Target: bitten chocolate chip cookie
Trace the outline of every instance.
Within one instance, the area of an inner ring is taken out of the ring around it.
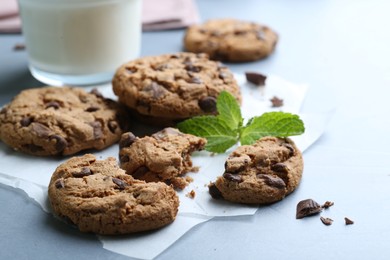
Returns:
[[[243,21],[232,19],[214,19],[208,21],[203,24],[190,26],[187,30],[184,39],[184,46],[187,51],[198,53],[207,53],[211,59],[218,60],[236,62],[241,62],[252,61],[264,58],[274,51],[279,36],[272,30],[269,27],[252,22]]]
[[[222,198],[229,201],[250,204],[266,204],[275,202],[281,200],[287,195],[294,191],[300,182],[303,169],[303,161],[302,154],[295,145],[292,140],[273,137],[266,137],[259,140],[252,145],[247,145],[239,147],[230,154],[225,164],[225,172],[213,183],[209,184],[209,191],[212,197],[217,198]]]
[[[124,126],[126,115],[124,108],[112,100],[103,98],[97,90],[87,93],[83,89],[73,88],[44,87],[40,88],[24,90],[0,111],[0,138],[3,142],[16,150],[35,155],[45,156],[52,155],[70,155],[85,149],[102,149],[118,141],[123,131],[128,129]]]
[[[125,169],[127,174],[129,174],[136,178],[151,182],[164,181],[171,184],[176,188],[183,189],[188,183],[188,179],[182,178],[185,173],[198,170],[192,166],[191,154],[195,151],[198,151],[203,149],[207,141],[206,139],[187,134],[182,133],[178,130],[173,128],[165,128],[165,129],[152,135],[141,138],[136,137],[130,132],[123,134],[120,143],[120,151],[119,155],[121,168]]]
[[[119,100],[130,108],[142,119],[147,122],[162,125],[173,125],[177,122],[190,117],[207,114],[212,114],[216,113],[216,99],[220,92],[224,91],[228,91],[240,101],[241,97],[240,90],[238,85],[229,69],[218,62],[212,61],[204,54],[181,53],[141,58],[125,64],[118,69],[113,79],[113,89]]]
[[[74,157],[58,167],[51,178],[48,191],[50,202],[54,213],[73,222],[83,232],[91,232],[108,235],[132,233],[160,228],[174,221],[178,211],[179,201],[174,189],[164,183],[147,183],[133,178],[120,169],[115,159],[110,157],[105,160],[98,160],[91,154],[87,154],[81,157]]]

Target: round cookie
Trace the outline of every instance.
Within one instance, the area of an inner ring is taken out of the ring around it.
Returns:
[[[142,138],[135,137],[132,133],[124,133],[119,143],[120,147],[119,155],[121,168],[127,171],[125,172],[131,175],[135,178],[144,180],[150,182],[156,182],[163,181],[173,185],[175,188],[184,189],[189,180],[182,176],[188,172],[198,170],[192,166],[191,154],[195,151],[198,151],[203,149],[207,141],[206,139],[192,135],[182,133],[178,130],[173,128],[166,128],[150,136],[146,136]]]
[[[252,145],[240,146],[230,154],[225,164],[225,171],[222,176],[219,176],[215,182],[209,185],[209,189],[210,195],[214,198],[221,198],[233,202],[249,204],[269,204],[281,200],[287,195],[294,191],[300,182],[303,170],[303,159],[301,153],[291,139],[284,139],[273,137],[265,137],[260,139]]]
[[[30,154],[43,156],[56,155],[70,155],[85,149],[102,149],[118,141],[123,131],[128,129],[125,124],[127,124],[125,108],[114,101],[103,97],[96,89],[88,93],[82,89],[63,87],[44,87],[25,90],[19,94],[7,105],[0,111],[0,138],[3,142],[16,150]]]
[[[147,183],[133,178],[120,169],[115,159],[110,157],[105,160],[97,160],[93,154],[87,154],[81,157],[74,157],[59,166],[52,175],[48,189],[49,199],[54,213],[72,222],[83,232],[92,232],[105,235],[124,234],[156,229],[164,226],[174,221],[178,211],[179,201],[174,189],[164,183]]]
[[[190,26],[187,30],[184,39],[184,46],[187,51],[198,53],[207,53],[211,59],[234,62],[243,62],[259,60],[268,56],[274,51],[279,36],[273,30],[266,26],[257,23],[237,20],[233,19],[212,19],[202,24]]]
[[[237,83],[229,69],[218,62],[209,60],[207,54],[180,53],[140,58],[125,64],[118,69],[113,79],[113,91],[118,97],[119,101],[131,108],[134,113],[148,123],[152,123],[162,125],[173,125],[177,122],[195,116],[216,113],[216,97],[224,90],[230,92],[238,101],[242,101],[239,87]]]

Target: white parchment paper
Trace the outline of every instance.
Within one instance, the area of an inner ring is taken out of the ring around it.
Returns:
[[[257,211],[257,206],[240,205],[212,199],[208,193],[207,185],[223,173],[225,160],[228,156],[229,151],[224,154],[213,155],[204,151],[193,154],[193,164],[200,167],[199,172],[187,174],[195,180],[187,187],[178,193],[180,200],[180,206],[178,216],[174,223],[160,230],[143,234],[137,234],[118,238],[99,236],[104,248],[118,253],[137,258],[152,259],[162,252],[189,230],[193,227],[214,217],[246,215],[252,215]],[[50,158],[31,156],[17,152],[0,142],[0,183],[24,190],[29,196],[41,205],[43,210],[50,212],[47,196],[47,187],[51,176],[57,166],[69,158]],[[234,75],[242,89],[243,98],[242,113],[245,119],[260,115],[265,112],[278,110],[287,112],[298,113],[306,94],[308,87],[304,85],[298,85],[284,80],[276,76],[268,76],[264,87],[259,87],[246,82],[245,75]],[[299,114],[305,123],[306,133],[294,139],[299,148],[304,151],[320,137],[332,112],[320,114]],[[98,159],[104,159],[109,156],[117,157],[119,149],[116,144],[104,150],[94,152]],[[98,86],[99,91],[105,96],[116,99],[112,92],[111,85]],[[275,96],[284,100],[284,106],[272,109],[270,99]],[[191,190],[195,191],[195,197],[191,198],[187,195]],[[153,241],[153,250],[149,246],[151,241]],[[147,246],[148,250],[144,250]]]

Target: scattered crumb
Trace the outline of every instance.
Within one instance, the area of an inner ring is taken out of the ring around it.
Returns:
[[[183,190],[186,186],[193,181],[193,178],[187,176],[185,177],[175,177],[169,180],[170,184],[173,185],[174,188],[177,189]]]
[[[346,225],[350,225],[355,224],[353,223],[355,222],[350,219],[346,217],[343,219],[345,219],[345,223]]]
[[[14,45],[13,50],[16,51],[24,50],[26,48],[25,44],[19,43],[18,43]]]
[[[321,207],[326,209],[334,205],[334,202],[328,201],[326,201]]]
[[[272,107],[282,107],[284,104],[283,99],[281,99],[279,98],[275,96],[271,99],[270,100],[272,104]]]
[[[189,183],[193,182],[194,179],[192,177],[188,176],[187,177],[186,175],[185,180]]]
[[[196,193],[194,192],[196,191],[192,190],[190,192],[186,194],[186,196],[192,199],[195,198]]]
[[[332,224],[333,222],[333,220],[329,218],[320,217],[320,221],[321,220],[323,224],[328,226]]]
[[[200,168],[199,166],[195,166],[190,169],[191,172],[195,173],[199,172]]]

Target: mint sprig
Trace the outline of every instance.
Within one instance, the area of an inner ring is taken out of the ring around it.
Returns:
[[[205,149],[211,152],[220,153],[224,152],[239,141],[243,145],[248,145],[253,143],[260,138],[266,136],[285,137],[303,134],[305,130],[303,122],[298,116],[290,113],[278,112],[269,112],[256,117],[251,118],[245,126],[243,126],[243,120],[239,104],[235,98],[229,93],[223,90],[217,98],[217,116],[199,116],[180,122],[177,126],[180,131],[202,137],[206,138],[208,142]]]

